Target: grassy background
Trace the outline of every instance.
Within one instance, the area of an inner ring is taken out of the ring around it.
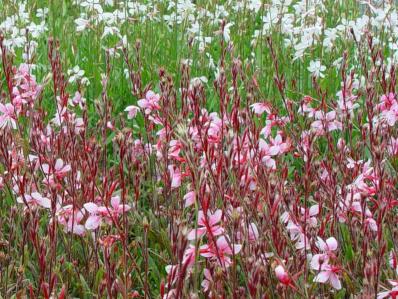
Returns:
[[[209,68],[209,60],[205,52],[212,56],[216,65],[220,55],[220,25],[212,24],[211,18],[203,18],[199,24],[204,36],[212,37],[213,41],[208,45],[203,53],[199,53],[197,42],[191,50],[188,45],[190,23],[187,19],[178,25],[176,21],[170,26],[163,21],[163,16],[174,11],[166,8],[172,1],[141,1],[137,1],[158,9],[157,20],[142,20],[132,17],[119,26],[121,35],[126,35],[131,48],[137,40],[141,41],[142,69],[144,85],[150,83],[156,84],[158,77],[158,71],[161,66],[178,81],[179,77],[180,63],[182,59],[192,59],[192,77],[207,76],[209,86],[215,77],[213,69]],[[114,36],[101,37],[105,24],[101,24],[83,32],[76,32],[76,26],[74,22],[84,10],[72,1],[28,0],[25,4],[33,22],[39,23],[40,19],[35,16],[37,8],[48,8],[49,12],[46,18],[48,32],[38,39],[39,46],[36,52],[35,62],[38,66],[36,73],[39,82],[49,73],[47,53],[47,37],[53,37],[59,40],[61,53],[65,71],[77,65],[84,70],[91,83],[85,90],[84,94],[91,108],[94,101],[101,93],[100,77],[105,71],[105,49],[114,47],[120,40]],[[225,18],[227,23],[235,23],[231,28],[231,40],[234,44],[233,55],[243,60],[253,60],[246,69],[247,74],[256,76],[265,99],[274,101],[279,99],[273,80],[274,71],[265,37],[261,35],[253,46],[251,42],[254,31],[261,28],[262,18],[268,11],[270,3],[265,3],[257,13],[245,9],[240,13],[229,12],[229,16]],[[336,71],[331,65],[333,61],[341,57],[343,50],[354,51],[353,44],[348,44],[344,41],[338,41],[335,48],[327,54],[321,45],[323,40],[318,40],[305,54],[303,59],[292,61],[294,50],[284,45],[284,37],[277,26],[272,31],[271,35],[281,69],[290,85],[295,80],[295,93],[289,94],[293,98],[300,98],[302,94],[312,94],[311,76],[307,69],[311,60],[320,59],[327,68],[326,72],[328,80],[322,80],[321,84],[327,91],[334,93],[339,85],[339,80],[333,80],[336,76]],[[122,57],[111,59],[112,70],[108,93],[113,101],[115,111],[121,111],[126,105],[134,103],[137,99],[132,98],[128,81],[125,78],[123,71],[126,67]],[[324,19],[325,27],[335,27],[343,18],[354,19],[363,10],[356,1],[324,1],[326,12],[319,12],[319,16]],[[5,0],[0,3],[0,20],[18,13],[18,6],[9,0]],[[209,11],[216,11],[216,6],[228,1],[195,1],[197,8],[205,8]],[[127,1],[114,1],[117,8],[126,5]],[[17,51],[15,60],[18,64],[22,58],[21,51]],[[312,26],[310,17],[306,22],[306,26]],[[75,92],[75,87],[69,86],[71,93]],[[104,11],[113,11],[114,8],[109,7]],[[213,95],[209,94],[210,99],[216,100]],[[233,6],[226,4],[226,10]]]

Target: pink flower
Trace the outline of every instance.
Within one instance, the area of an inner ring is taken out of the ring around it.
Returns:
[[[114,219],[116,219],[125,212],[129,211],[132,208],[127,204],[121,204],[120,202],[121,200],[119,196],[113,196],[111,199],[111,205],[107,207],[105,206],[99,206],[93,202],[89,202],[84,204],[84,208],[86,209],[89,214],[89,216],[86,221],[85,226],[86,230],[94,230],[98,228],[101,224],[104,219],[106,223],[111,224]]]
[[[289,275],[285,269],[282,265],[277,265],[279,266],[275,267],[275,274],[280,283],[287,286],[292,284],[292,281]]]
[[[74,210],[72,205],[65,205],[67,206],[57,208],[57,213],[56,213],[58,221],[64,228],[65,233],[66,232],[71,232],[78,235],[83,235],[85,231],[85,230],[84,226],[80,224],[80,223],[84,216],[80,209],[75,208]]]
[[[390,103],[390,102],[384,104],[384,106],[381,106],[381,110],[380,119],[381,120],[386,123],[390,126],[394,126],[398,119],[398,103],[394,98],[394,101]]]
[[[255,103],[251,105],[250,106],[255,114],[260,115],[266,112],[269,114],[271,113],[271,108],[269,104],[267,103]]]
[[[12,97],[13,105],[18,109],[16,110],[21,110],[23,105],[28,103],[31,106],[33,106],[35,100],[42,90],[43,87],[37,85],[36,80],[34,76],[30,74],[31,70],[33,69],[31,65],[26,64],[22,63],[18,69],[14,71],[14,75],[13,79],[14,83],[14,87],[12,93]]]
[[[317,204],[312,206],[308,209],[302,207],[301,206],[300,211],[303,216],[303,220],[305,219],[308,224],[312,227],[314,227],[317,225],[317,221],[316,217],[319,213],[319,205]]]
[[[378,293],[377,295],[377,299],[381,299],[388,298],[394,299],[398,298],[398,281],[396,280],[388,280],[389,283],[393,288],[390,290]]]
[[[168,168],[171,179],[171,187],[172,189],[180,187],[182,178],[182,175],[180,170],[177,166],[173,165],[169,165]]]
[[[110,130],[114,130],[114,128],[115,128],[113,123],[111,122],[113,121],[109,121],[106,123],[106,127]]]
[[[310,243],[308,238],[303,232],[303,230],[301,226],[295,223],[291,220],[288,220],[288,223],[286,228],[289,232],[289,233],[291,240],[296,242],[295,245],[296,249],[301,250],[305,248],[306,249],[310,249]]]
[[[369,217],[364,220],[365,226],[369,228],[371,231],[376,232],[378,231],[378,227],[377,223],[373,218]]]
[[[86,101],[86,99],[81,96],[80,92],[76,91],[74,96],[72,100],[69,101],[70,105],[74,107],[75,106],[79,106],[82,110]]]
[[[327,263],[323,263],[321,267],[320,271],[316,277],[315,275],[314,282],[325,283],[329,281],[329,282],[334,289],[339,290],[341,289],[341,283],[337,274],[338,273],[340,269],[338,267],[330,265]]]
[[[282,154],[288,151],[289,151],[290,147],[291,147],[290,142],[283,142],[282,137],[279,133],[278,133],[274,140],[271,136],[270,139],[271,143],[270,152],[275,154],[276,155]]]
[[[67,172],[68,172],[71,170],[71,166],[68,164],[64,164],[63,160],[61,159],[57,159],[54,168],[54,172],[57,177],[61,178],[65,176]]]
[[[259,233],[256,224],[252,222],[252,223],[249,224],[248,235],[249,240],[250,242],[254,242],[258,239],[259,235]]]
[[[306,208],[300,207],[300,211],[302,215],[301,217],[302,221],[304,221],[312,227],[314,227],[317,225],[317,221],[316,217],[319,213],[319,205],[317,204],[310,207],[311,208]],[[287,211],[282,214],[280,218],[282,222],[286,224],[287,223],[292,220],[292,218],[288,211]]]
[[[188,248],[185,249],[183,257],[183,264],[187,266],[188,267],[192,266],[195,262],[196,251],[196,247],[192,245],[189,245]]]
[[[356,167],[361,165],[363,162],[363,160],[360,160],[356,161],[349,157],[347,159],[348,163],[347,164],[347,168],[352,169]]]
[[[275,161],[272,157],[272,156],[276,156],[279,152],[279,151],[278,147],[273,147],[267,144],[267,142],[262,139],[260,139],[259,144],[259,148],[260,156],[262,160],[266,167],[272,169],[276,169],[276,165]]]
[[[336,113],[335,111],[331,111],[327,113],[326,113],[322,111],[317,111],[315,114],[315,118],[316,120],[311,124],[311,128],[314,130],[316,135],[324,135],[326,131],[330,132],[336,130],[341,130],[342,126],[341,122],[337,121],[336,118]]]
[[[9,128],[17,129],[16,121],[15,116],[16,118],[14,106],[10,103],[5,104],[0,103],[0,129],[8,127]]]
[[[380,111],[384,111],[389,110],[395,105],[397,104],[397,101],[395,97],[394,93],[391,92],[387,95],[382,95],[380,99],[380,103],[377,106],[377,107]]]
[[[20,203],[24,203],[26,202],[30,207],[40,206],[44,208],[50,209],[51,207],[51,200],[47,198],[42,196],[41,194],[37,192],[34,192],[30,194],[32,195],[25,194],[24,197],[21,196],[17,198],[17,202]]]
[[[322,254],[315,254],[312,258],[310,264],[311,269],[319,271],[322,269],[322,265],[327,264],[329,261],[329,255],[324,253],[320,253]]]
[[[161,109],[159,105],[160,97],[159,95],[154,93],[153,91],[149,90],[146,94],[144,99],[140,99],[137,103],[139,107],[145,110],[145,114],[149,115],[152,111]]]
[[[121,201],[120,196],[116,195],[118,196],[113,196],[111,199],[111,205],[107,207],[103,206],[98,208],[98,211],[105,216],[107,216],[112,221],[112,217],[117,218],[125,212],[129,211],[131,209],[130,205],[120,203]]]
[[[224,231],[224,229],[219,225],[217,224],[221,221],[222,215],[222,211],[219,209],[212,214],[209,210],[207,213],[207,217],[201,209],[198,213],[198,226],[199,226],[196,230],[194,229],[188,234],[187,239],[189,240],[193,240],[197,238],[199,238],[205,234],[206,232],[215,236],[221,235]]]
[[[322,238],[318,237],[316,243],[318,249],[329,254],[332,252],[337,250],[338,244],[337,240],[333,237],[328,238],[325,243],[325,241]]]
[[[208,141],[213,144],[217,144],[220,142],[222,127],[222,121],[218,116],[218,115],[212,113],[211,116],[210,120],[208,124],[208,128],[207,132],[208,136]]]
[[[311,118],[314,116],[317,110],[316,109],[311,107],[310,104],[312,100],[313,99],[309,97],[305,97],[304,99],[304,103],[299,107],[298,113],[305,115],[306,112],[307,114],[307,116]]]
[[[100,225],[102,221],[102,216],[100,216],[99,207],[94,203],[90,202],[83,205],[84,207],[89,213],[90,214],[86,221],[85,226],[86,229],[89,230],[93,230],[97,229]]]
[[[323,265],[328,263],[331,256],[333,256],[333,251],[336,251],[338,246],[337,241],[334,237],[328,238],[325,242],[322,238],[318,237],[316,243],[316,245],[321,252],[320,254],[317,254],[312,257],[311,262],[310,264],[312,269],[317,270],[321,270]]]
[[[132,105],[127,107],[126,107],[124,111],[127,112],[128,112],[128,119],[132,119],[136,117],[138,110],[139,112],[139,107]]]
[[[216,259],[218,263],[222,266],[226,267],[230,266],[232,262],[230,256],[230,255],[235,255],[239,253],[242,247],[242,245],[237,244],[233,244],[231,248],[226,238],[227,237],[222,236],[217,239],[216,244],[204,245],[200,247],[200,255],[204,257],[209,258]]]
[[[83,118],[76,118],[74,122],[75,128],[75,134],[79,134],[79,133],[84,131],[85,127],[85,124]]]
[[[52,120],[52,121],[55,125],[60,126],[66,121],[69,119],[70,115],[70,113],[67,108],[63,106],[58,104],[57,110],[54,115],[54,117]]]
[[[242,233],[244,232],[247,231],[247,237],[249,242],[252,243],[257,241],[259,237],[259,234],[258,229],[255,223],[253,222],[249,224],[247,229],[246,230],[246,225],[242,220],[241,226],[243,231],[243,232],[242,232],[240,231],[237,232],[237,240],[242,241],[243,241],[245,237],[245,233]],[[240,210],[238,210],[238,212],[243,212]]]
[[[214,282],[212,278],[211,272],[207,269],[208,268],[204,269],[204,279],[201,284],[202,287],[204,292],[208,292],[210,291],[212,286]],[[210,298],[211,297],[211,293],[209,293]]]
[[[193,191],[191,191],[184,195],[184,197],[185,207],[188,207],[194,204],[195,202],[195,192]]]
[[[52,170],[49,164],[43,164],[42,167],[45,174],[53,174],[59,179],[60,179],[66,176],[67,172],[68,172],[71,170],[71,166],[69,164],[65,164],[63,160],[59,158],[58,158],[55,163],[54,168],[53,166]]]
[[[340,268],[329,264],[330,257],[335,256],[333,252],[337,250],[338,246],[337,240],[333,237],[328,238],[325,242],[322,238],[318,237],[316,243],[316,245],[321,252],[321,254],[317,254],[312,257],[311,264],[311,268],[320,271],[316,277],[314,278],[314,282],[326,283],[328,280],[334,288],[338,290],[342,287],[337,274]]]
[[[181,142],[177,140],[171,140],[169,144],[168,155],[168,156],[170,159],[174,159],[178,161],[184,161],[184,159],[179,156],[181,149],[183,146]]]
[[[398,156],[398,138],[391,137],[391,138],[388,145],[388,151],[390,155],[394,156]]]

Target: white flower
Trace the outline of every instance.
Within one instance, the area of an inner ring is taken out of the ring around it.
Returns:
[[[230,41],[230,27],[231,27],[235,24],[233,23],[229,23],[225,25],[223,32],[223,36],[225,41],[228,42]]]
[[[73,69],[69,69],[68,72],[67,72],[70,77],[68,81],[69,83],[73,83],[79,81],[80,81],[81,84],[88,86],[90,83],[87,77],[84,77],[85,72],[83,71],[85,70],[81,70],[77,64]]]
[[[80,3],[81,8],[82,7],[87,8],[90,10],[94,10],[98,13],[100,14],[103,13],[103,9],[99,1],[97,0],[87,0]]]
[[[49,9],[47,8],[39,8],[38,10],[37,8],[36,15],[37,17],[43,19],[45,18],[49,11]]]
[[[120,32],[118,28],[114,26],[108,27],[109,26],[105,26],[104,31],[101,37],[101,39],[102,39],[109,35],[116,35],[120,38],[122,38],[120,34]]]
[[[205,84],[209,81],[208,80],[205,76],[200,76],[202,77],[196,77],[191,79],[190,85],[193,86],[197,86],[203,83]]]
[[[326,67],[322,65],[320,61],[318,60],[314,61],[312,61],[310,62],[310,66],[307,68],[310,73],[317,78],[319,77],[324,78],[324,74],[322,72],[326,70]]]
[[[76,25],[76,31],[79,32],[84,31],[89,25],[90,21],[87,20],[81,17],[79,18],[74,21]]]

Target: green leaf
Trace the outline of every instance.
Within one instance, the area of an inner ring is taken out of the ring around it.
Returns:
[[[345,224],[341,224],[340,226],[341,234],[343,241],[341,242],[344,255],[345,259],[348,261],[352,261],[354,257],[354,252],[352,247],[351,240],[347,226]]]

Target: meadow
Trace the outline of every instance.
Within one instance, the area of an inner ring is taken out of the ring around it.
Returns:
[[[395,1],[263,0],[1,0],[0,8],[0,298],[365,298],[396,298],[398,294],[397,196],[398,192],[398,106],[396,74],[398,59],[398,15]]]

